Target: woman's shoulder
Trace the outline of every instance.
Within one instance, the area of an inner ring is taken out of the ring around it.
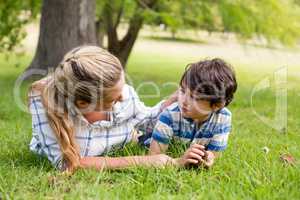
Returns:
[[[29,96],[28,104],[29,110],[32,115],[37,114],[43,114],[45,112],[45,108],[42,102],[42,98],[41,95],[37,94],[32,94],[32,96]]]
[[[42,102],[42,94],[44,90],[46,85],[48,84],[51,79],[51,77],[50,75],[32,83],[31,86],[28,91],[28,106],[30,110],[33,108],[31,108],[33,105],[36,111],[37,108],[42,109],[44,108],[44,106]]]
[[[125,84],[122,91],[122,99],[125,100],[133,99],[134,98],[138,98],[138,96],[133,86],[126,84]]]
[[[50,81],[52,80],[52,77],[53,76],[49,75],[45,77],[32,83],[30,88],[29,89],[29,96],[40,96],[42,93],[45,87],[49,82]]]

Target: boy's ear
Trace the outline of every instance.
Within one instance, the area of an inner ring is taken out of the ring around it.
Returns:
[[[214,103],[212,106],[212,108],[214,112],[224,107],[225,107],[225,102],[221,102],[217,103]]]

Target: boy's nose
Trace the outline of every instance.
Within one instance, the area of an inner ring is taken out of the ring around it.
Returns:
[[[183,103],[186,105],[188,105],[190,101],[190,97],[186,95],[185,96],[183,100]]]
[[[187,101],[183,101],[182,103],[183,107],[187,108],[188,106],[188,105]]]

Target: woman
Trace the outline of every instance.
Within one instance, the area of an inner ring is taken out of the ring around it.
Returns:
[[[86,168],[108,169],[123,168],[131,166],[147,166],[151,165],[158,166],[164,165],[173,160],[165,155],[119,157],[113,158],[100,156],[117,147],[121,147],[136,138],[134,134],[135,128],[147,128],[157,116],[163,107],[169,104],[171,100],[159,104],[151,108],[145,106],[139,99],[133,88],[125,83],[124,72],[119,60],[105,50],[94,46],[77,47],[66,54],[62,61],[53,73],[49,75],[45,78],[33,84],[29,94],[29,106],[32,118],[33,137],[30,144],[30,149],[38,154],[47,156],[47,157],[55,167],[61,170],[68,170],[73,171],[79,167]]]

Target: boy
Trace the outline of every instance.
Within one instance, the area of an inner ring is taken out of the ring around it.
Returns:
[[[234,71],[227,63],[220,59],[212,59],[190,64],[183,75],[180,82],[180,90],[178,96],[178,102],[174,103],[161,113],[153,131],[150,147],[150,155],[165,153],[172,139],[177,140],[186,144],[190,144],[190,146],[180,158],[174,159],[174,163],[181,167],[192,165],[199,165],[207,167],[211,167],[213,164],[218,152],[225,150],[227,144],[228,136],[231,130],[231,112],[226,108],[230,103],[237,88],[237,84]]]

